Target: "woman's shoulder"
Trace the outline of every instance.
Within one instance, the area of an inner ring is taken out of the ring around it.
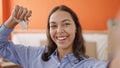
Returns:
[[[107,66],[109,62],[110,61],[104,60],[99,60],[95,58],[91,57],[89,58],[85,58],[82,62],[86,64],[87,65],[88,65],[93,68],[107,68]]]
[[[97,63],[105,63],[109,61],[105,60],[99,60],[93,57],[88,57],[90,58],[84,58],[83,62],[84,61],[85,61],[89,63],[89,62],[94,64]]]
[[[33,52],[37,52],[38,53],[43,51],[46,50],[47,47],[45,45],[37,47],[29,46],[28,49]]]

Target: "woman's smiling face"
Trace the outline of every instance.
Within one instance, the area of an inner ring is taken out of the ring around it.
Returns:
[[[70,49],[68,48],[72,49],[73,43],[75,37],[76,29],[75,23],[72,18],[70,14],[68,12],[60,10],[59,10],[55,12],[50,16],[49,24],[50,28],[50,35],[53,41],[56,43],[57,47],[57,48],[68,49]]]

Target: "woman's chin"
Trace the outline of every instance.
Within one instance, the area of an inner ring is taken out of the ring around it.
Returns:
[[[58,48],[65,49],[69,48],[70,47],[64,44],[65,45],[58,44],[60,45],[57,45]]]

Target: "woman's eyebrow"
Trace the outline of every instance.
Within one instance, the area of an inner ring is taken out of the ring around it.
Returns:
[[[69,19],[66,19],[62,20],[63,21],[61,22],[70,21]]]
[[[71,21],[69,19],[65,19],[60,22]],[[52,21],[48,23],[52,24],[56,24],[56,22]]]
[[[52,21],[51,23],[50,21],[50,24],[54,24],[56,23]]]

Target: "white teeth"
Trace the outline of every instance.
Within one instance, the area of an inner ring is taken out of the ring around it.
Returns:
[[[62,40],[68,38],[66,37],[58,37],[58,40]]]

